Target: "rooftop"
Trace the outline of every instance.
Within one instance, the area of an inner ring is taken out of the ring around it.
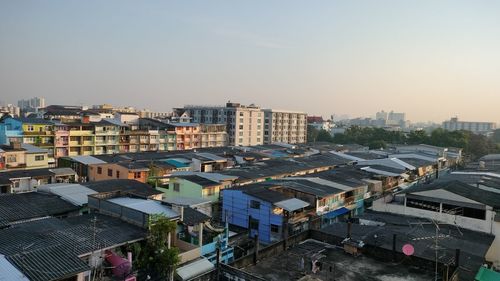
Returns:
[[[391,263],[381,262],[363,255],[356,257],[345,254],[343,250],[335,248],[330,245],[314,240],[306,240],[306,241],[280,254],[264,259],[257,264],[247,267],[243,270],[269,281],[294,280],[314,280],[359,281],[375,281],[379,280],[404,281],[408,280],[415,281],[428,281],[433,279],[433,274],[417,268],[400,263]],[[318,259],[322,264],[322,269],[316,273],[312,273],[311,268],[312,260]]]
[[[108,201],[124,207],[139,211],[146,214],[153,215],[162,214],[169,218],[175,218],[179,216],[179,214],[173,210],[168,206],[161,203],[161,201],[150,200],[140,199],[138,198],[122,197],[112,198],[106,200]]]
[[[0,230],[0,253],[4,256],[32,281],[60,280],[88,269],[88,265],[77,257],[89,255],[94,250],[118,246],[146,238],[146,231],[115,218],[98,214],[91,214],[61,219],[51,218],[18,224],[6,229]]]
[[[176,175],[175,177],[183,179],[191,182],[201,186],[204,188],[207,187],[217,186],[221,184],[218,182],[207,179],[207,178],[196,175]]]
[[[104,192],[108,192],[123,191],[142,198],[148,198],[157,195],[162,194],[162,192],[156,190],[149,185],[135,180],[125,179],[114,179],[110,180],[107,180],[92,182],[83,183],[82,185],[99,193]]]
[[[11,224],[11,223],[30,219],[56,215],[60,215],[80,209],[78,207],[62,199],[58,196],[34,192],[27,192],[29,193],[9,194],[0,195],[0,228]]]
[[[436,226],[428,219],[401,215],[370,211],[366,211],[365,214],[358,216],[359,222],[352,225],[351,232],[353,239],[362,241],[366,244],[382,248],[388,250],[392,250],[392,244],[393,234],[397,235],[397,249],[401,254],[403,245],[408,243],[414,246],[415,251],[414,256],[433,261],[435,260],[435,251],[434,247]],[[494,236],[486,233],[476,232],[465,229],[460,229],[454,225],[443,224],[439,224],[439,233],[438,237],[439,249],[438,253],[440,262],[445,263],[453,262],[456,248],[461,250],[460,265],[463,280],[473,280],[474,274],[484,261],[484,258],[490,246],[494,239]],[[327,227],[322,230],[322,232],[341,238],[346,237],[347,231],[347,223],[339,222]]]

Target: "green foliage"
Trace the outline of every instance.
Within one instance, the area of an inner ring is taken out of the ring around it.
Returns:
[[[396,131],[388,131],[381,128],[362,127],[352,126],[346,130],[344,134],[337,134],[330,140],[325,139],[324,141],[330,141],[334,143],[343,144],[354,143],[367,146],[371,149],[377,149],[384,148],[389,144],[426,144],[444,147],[455,147],[464,149],[464,153],[469,155],[474,160],[475,160],[486,154],[499,152],[499,148],[496,139],[500,140],[500,130],[496,131],[491,139],[482,135],[477,135],[467,131],[448,131],[441,128],[435,129],[429,135],[424,131],[412,131],[407,133]],[[320,138],[318,133],[318,139]]]
[[[168,248],[169,233],[175,236],[176,223],[162,215],[157,215],[150,218],[149,231],[147,239],[143,246],[138,249],[134,249],[139,251],[136,265],[141,274],[150,276],[154,279],[163,279],[168,280],[170,275],[174,273],[175,267],[179,262],[179,252],[177,248]]]
[[[333,140],[333,138],[329,132],[325,130],[318,130],[315,128],[311,126],[308,126],[307,136],[308,142],[332,142]]]

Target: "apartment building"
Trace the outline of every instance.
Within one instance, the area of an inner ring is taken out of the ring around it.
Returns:
[[[264,109],[264,143],[266,144],[277,143],[277,142],[294,144],[299,143],[305,143],[307,140],[307,114],[302,112],[285,111],[270,109]]]
[[[228,135],[226,131],[226,126],[223,124],[201,124],[200,127],[201,148],[212,147],[223,147],[228,145]]]
[[[208,147],[220,147],[228,145],[228,137],[225,124],[171,123],[165,123],[158,120],[146,118],[139,118],[135,115],[127,114],[119,114],[118,118],[108,119],[103,119],[96,115],[86,115],[80,120],[73,120],[62,123],[58,120],[49,120],[37,118],[15,118],[8,116],[0,119],[0,144],[8,145],[12,142],[16,142],[28,144],[47,150],[50,164],[55,163],[57,158],[69,156],[110,154],[119,153],[129,153],[153,151],[164,151],[185,150]]]
[[[451,119],[443,122],[442,127],[446,130],[452,131],[461,130],[465,130],[470,131],[477,134],[483,134],[491,132],[496,129],[496,124],[493,122],[479,122],[459,121],[457,117]]]
[[[261,108],[252,104],[248,106],[240,105],[242,104],[228,102],[225,107],[221,106],[193,106],[189,105],[178,109],[174,109],[177,116],[186,116],[186,114],[191,117],[192,122],[203,124],[225,124],[228,137],[228,144],[231,145],[245,146],[260,145],[264,143],[264,113]]]

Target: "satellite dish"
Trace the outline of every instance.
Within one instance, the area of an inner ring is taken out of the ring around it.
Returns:
[[[403,253],[407,256],[410,256],[414,254],[414,247],[410,244],[405,244],[402,248]]]

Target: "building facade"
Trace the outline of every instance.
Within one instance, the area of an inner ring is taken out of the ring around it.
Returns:
[[[190,116],[192,122],[203,124],[225,124],[228,137],[229,145],[246,146],[260,145],[264,143],[263,133],[264,117],[264,111],[257,106],[253,105],[245,106],[238,103],[232,103],[228,102],[225,107],[219,106],[186,106],[183,108],[174,109],[177,116],[185,116],[185,113]]]
[[[442,125],[443,129],[450,131],[463,130],[471,131],[472,132],[478,134],[485,134],[491,132],[496,129],[496,124],[492,122],[479,122],[459,121],[457,117],[453,118],[452,118],[448,121],[444,121]]]
[[[307,140],[307,114],[302,112],[283,111],[271,109],[265,109],[264,112],[265,117],[264,126],[264,144],[279,143],[289,143],[293,144],[300,143],[305,143]]]

